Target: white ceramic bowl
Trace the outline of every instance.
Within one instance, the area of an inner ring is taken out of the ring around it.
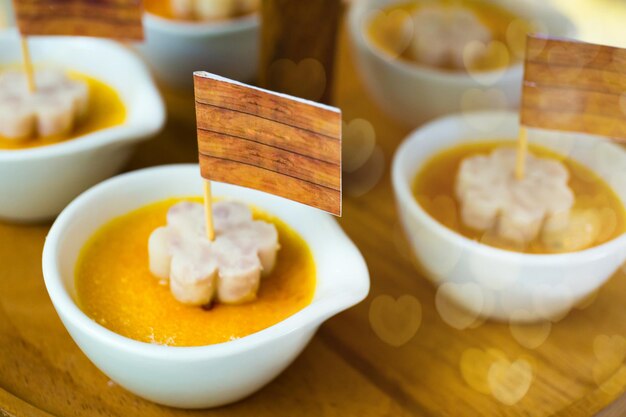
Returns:
[[[246,82],[254,80],[257,74],[259,54],[259,30],[260,26],[258,13],[219,22],[189,22],[166,19],[146,12],[144,16],[145,42],[135,45],[139,52],[143,55],[159,81],[174,89],[191,90],[193,86],[193,72],[203,70],[233,79]]]
[[[11,0],[0,0],[0,28],[8,27],[14,25],[14,13]]]
[[[138,342],[109,331],[92,320],[79,309],[75,301],[74,271],[79,251],[94,232],[111,219],[150,203],[176,196],[201,195],[203,188],[197,165],[173,165],[147,169],[125,174],[109,180],[82,194],[63,211],[52,227],[46,241],[43,254],[43,270],[46,287],[56,310],[73,339],[94,364],[113,380],[135,394],[158,403],[177,407],[194,408],[213,407],[236,401],[261,388],[288,366],[303,349],[323,321],[363,300],[369,291],[369,278],[366,265],[360,253],[331,216],[314,209],[259,191],[218,183],[213,184],[214,194],[250,203],[278,216],[298,232],[308,243],[315,259],[317,274],[316,288],[312,303],[292,316],[264,330],[234,341],[202,347],[169,347]]]
[[[399,215],[415,256],[435,285],[452,284],[457,290],[449,293],[457,296],[455,301],[467,309],[470,314],[503,320],[530,321],[562,317],[575,303],[600,287],[622,264],[626,258],[626,234],[593,248],[572,253],[537,255],[519,253],[497,249],[466,238],[442,225],[425,212],[412,195],[412,184],[416,175],[426,161],[439,152],[462,143],[499,139],[514,139],[520,127],[516,113],[500,112],[482,112],[469,115],[454,115],[436,120],[411,133],[397,151],[393,161],[392,178]],[[626,153],[623,149],[600,138],[574,134],[532,130],[529,134],[529,141],[570,157],[593,170],[609,184],[624,203],[626,202]]]
[[[515,108],[519,105],[523,68],[522,63],[518,62],[503,70],[487,71],[475,77],[459,72],[448,72],[391,58],[370,42],[365,30],[368,17],[377,10],[398,3],[406,3],[406,0],[364,0],[354,3],[349,13],[349,32],[357,67],[367,89],[382,109],[391,116],[411,127],[415,127],[426,121],[436,117],[470,108],[475,110]],[[514,0],[494,0],[492,1],[521,17],[540,22],[551,36],[571,37],[575,35],[575,27],[565,16],[543,3]]]
[[[33,37],[28,39],[34,63],[82,72],[105,82],[119,93],[127,111],[126,120],[123,124],[84,135],[78,138],[46,146],[20,150],[0,150],[0,218],[16,221],[35,221],[49,219],[58,214],[66,204],[84,190],[118,172],[129,158],[136,144],[157,133],[164,123],[165,115],[163,103],[147,69],[134,54],[115,42],[89,38]],[[8,30],[0,34],[0,65],[14,65],[21,62],[21,52],[19,39],[15,31]]]

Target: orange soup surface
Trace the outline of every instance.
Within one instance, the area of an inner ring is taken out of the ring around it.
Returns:
[[[181,304],[172,296],[168,285],[161,285],[148,269],[148,238],[153,230],[166,224],[166,213],[170,207],[184,199],[170,199],[149,205],[110,221],[94,234],[82,250],[77,263],[75,281],[79,306],[89,316],[99,324],[121,335],[143,342],[176,346],[199,346],[225,342],[252,334],[280,322],[310,304],[315,291],[316,271],[312,254],[306,242],[292,229],[278,218],[253,207],[254,219],[270,222],[276,226],[281,247],[278,253],[276,266],[270,275],[262,278],[256,301],[240,305],[215,304],[210,310]],[[184,200],[201,201],[198,197]]]
[[[490,30],[493,42],[486,46],[485,53],[483,57],[471,65],[467,70],[480,71],[488,71],[503,68],[518,61],[524,56],[526,35],[533,31],[533,25],[528,21],[517,16],[508,10],[486,0],[441,0],[434,2],[430,0],[414,0],[390,5],[383,8],[382,13],[374,14],[366,28],[367,35],[373,45],[391,57],[397,57],[406,62],[415,63],[416,61],[411,55],[408,46],[407,34],[412,34],[412,14],[420,9],[434,5],[441,5],[445,7],[463,7],[474,13],[481,23]],[[460,70],[452,66],[442,66],[438,69],[450,71]]]
[[[150,13],[158,16],[164,18],[172,20],[181,20],[200,21],[200,19],[182,19],[174,14],[172,7],[171,0],[144,0],[144,6],[146,11]],[[232,18],[236,18],[250,13],[239,13],[229,17],[228,19]],[[209,0],[214,1],[216,0]]]
[[[126,116],[126,110],[123,102],[119,95],[113,88],[93,77],[74,71],[67,72],[69,78],[81,81],[87,84],[89,91],[89,101],[87,113],[83,118],[79,119],[77,124],[69,135],[46,137],[35,137],[25,140],[16,140],[5,138],[0,135],[0,150],[12,150],[32,148],[49,145],[80,137],[93,132],[109,128],[124,123]]]
[[[444,151],[431,158],[416,175],[413,185],[414,196],[420,205],[429,215],[448,228],[470,239],[498,248],[536,254],[554,253],[542,241],[539,236],[523,248],[515,247],[508,243],[500,240],[491,233],[474,230],[463,224],[460,214],[460,206],[455,196],[454,189],[455,181],[460,164],[463,159],[479,154],[488,154],[496,148],[505,145],[516,146],[514,141],[488,141],[461,145]],[[622,202],[606,182],[585,166],[542,147],[530,144],[528,149],[536,156],[557,159],[565,165],[569,172],[569,186],[576,197],[572,210],[594,210],[600,222],[599,231],[591,246],[602,244],[617,237],[626,231],[626,214]]]

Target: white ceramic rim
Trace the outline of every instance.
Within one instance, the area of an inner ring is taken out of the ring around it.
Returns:
[[[387,62],[393,67],[407,74],[413,75],[418,74],[423,74],[439,81],[459,85],[466,85],[473,80],[472,76],[466,73],[454,71],[443,71],[424,65],[417,63],[410,63],[400,59],[396,59],[390,56],[371,43],[364,31],[365,19],[366,15],[375,10],[375,6],[366,7],[362,1],[351,8],[349,17],[350,29],[353,38],[371,52],[378,59]],[[565,37],[575,37],[577,34],[577,29],[572,20],[568,17],[547,4],[543,4],[541,12],[544,16],[549,16],[550,19],[559,20],[563,26],[567,28],[565,33],[558,36]],[[503,68],[478,72],[474,77],[488,79],[491,77],[499,79],[505,77],[510,74],[519,73],[523,68],[523,60]],[[404,2],[401,0],[396,0],[400,3]],[[537,7],[530,4],[529,7]]]
[[[430,122],[416,129],[408,135],[396,151],[392,165],[392,182],[398,200],[397,204],[402,204],[407,208],[412,216],[445,236],[447,240],[452,240],[462,248],[485,255],[522,263],[529,263],[541,265],[556,264],[583,264],[619,250],[626,245],[626,233],[602,244],[580,251],[558,254],[529,254],[505,250],[490,246],[470,239],[449,229],[430,216],[413,197],[412,188],[413,177],[408,181],[403,176],[402,165],[406,163],[404,159],[408,158],[407,149],[410,145],[422,141],[429,136],[429,131],[436,129],[441,125],[471,118],[501,120],[507,118],[506,124],[512,118],[518,119],[518,113],[506,111],[481,111],[464,114],[455,114],[443,117]],[[421,164],[414,169],[415,176],[425,163],[435,155],[431,154],[424,158]],[[626,153],[622,148],[613,144],[606,144],[614,148],[615,152]],[[620,199],[625,206],[624,201]]]
[[[151,103],[140,111],[151,112],[150,123],[132,123],[126,119],[122,124],[103,129],[71,139],[60,142],[38,147],[12,150],[0,150],[0,162],[38,159],[42,159],[75,153],[119,142],[126,142],[131,143],[146,140],[150,135],[155,134],[162,128],[165,122],[165,106],[156,86],[148,69],[141,59],[127,48],[114,41],[94,38],[56,36],[54,41],[87,44],[94,49],[94,53],[110,50],[114,53],[124,56],[129,67],[128,72],[132,72],[136,80],[135,85],[140,91],[136,94],[142,96],[141,104]],[[17,36],[17,32],[13,28],[0,32],[0,37]],[[39,38],[45,41],[52,37],[40,36],[32,36],[32,40],[36,43]],[[128,114],[131,104],[124,102]]]
[[[258,11],[237,17],[218,21],[194,21],[174,20],[159,16],[148,11],[144,11],[144,23],[146,27],[174,34],[195,37],[201,37],[209,35],[214,35],[223,34],[247,30],[260,26],[260,16]]]
[[[184,169],[192,169],[199,172],[197,164],[176,164],[159,166],[126,173],[109,179],[95,186],[81,194],[64,209],[53,224],[46,238],[42,258],[42,266],[44,273],[44,281],[50,297],[59,315],[64,317],[86,334],[103,344],[135,354],[172,361],[187,362],[239,354],[309,326],[317,326],[330,317],[360,302],[366,297],[369,290],[369,278],[365,287],[351,293],[341,292],[307,305],[301,310],[281,321],[267,328],[235,340],[204,346],[170,346],[151,344],[134,340],[116,333],[100,325],[87,316],[77,305],[75,301],[65,288],[58,265],[57,259],[59,248],[59,242],[66,228],[91,200],[103,190],[122,187],[126,180],[136,175],[144,175],[158,171]],[[330,222],[341,234],[342,238],[353,244],[337,223],[327,213],[315,212],[316,221]]]

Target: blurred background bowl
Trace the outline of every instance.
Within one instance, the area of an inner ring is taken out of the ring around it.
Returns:
[[[348,22],[353,54],[366,88],[380,107],[389,115],[410,127],[415,127],[428,120],[450,113],[460,112],[465,110],[512,109],[519,105],[523,72],[522,62],[516,62],[503,69],[478,73],[473,76],[465,72],[457,71],[447,71],[410,62],[391,57],[371,43],[366,28],[368,18],[372,13],[396,4],[406,4],[406,0],[364,0],[354,4],[349,13]],[[493,0],[492,3],[501,7],[519,17],[537,23],[551,36],[572,37],[576,35],[576,28],[569,18],[547,5],[514,0]],[[473,90],[473,100],[465,100],[469,105],[463,105],[464,95]]]
[[[413,253],[426,275],[436,286],[447,285],[462,289],[473,288],[474,291],[461,290],[453,301],[472,317],[484,317],[504,321],[537,321],[562,317],[578,302],[593,293],[613,275],[626,259],[626,233],[603,244],[579,251],[557,254],[530,254],[499,249],[467,238],[441,224],[427,213],[415,199],[412,190],[415,177],[429,160],[439,153],[462,144],[487,141],[514,140],[519,132],[519,115],[513,112],[486,111],[467,114],[455,114],[435,120],[413,131],[396,151],[392,169],[392,180],[399,216]],[[626,151],[604,138],[589,135],[529,129],[529,141],[568,157],[593,171],[609,185],[624,205],[626,198]]]
[[[192,91],[193,85],[193,72],[203,70],[244,82],[254,80],[257,74],[258,66],[260,19],[258,13],[216,22],[193,22],[168,19],[146,12],[144,16],[145,42],[136,44],[136,48],[145,59],[159,82],[172,89]]]
[[[89,187],[119,172],[130,157],[136,145],[154,135],[161,129],[165,121],[165,109],[159,93],[146,67],[136,55],[118,43],[108,40],[74,37],[30,37],[29,43],[34,65],[42,63],[59,69],[77,71],[98,79],[114,89],[119,95],[126,109],[126,120],[121,124],[89,133],[69,140],[33,148],[13,150],[0,150],[0,218],[16,221],[37,221],[50,219],[55,216],[75,197]],[[18,33],[14,30],[0,31],[0,66],[20,63],[22,58]]]
[[[213,182],[214,195],[238,199],[272,213],[288,223],[308,244],[314,257],[316,270],[316,285],[313,301],[301,310],[274,325],[239,339],[211,345],[191,347],[176,347],[139,342],[112,332],[87,316],[78,306],[74,282],[76,261],[83,246],[97,230],[112,219],[149,204],[176,196],[202,195],[203,181],[196,164],[155,167],[125,174],[102,183],[82,194],[66,208],[53,225],[46,240],[43,256],[43,275],[48,293],[65,327],[80,348],[94,364],[114,381],[139,396],[158,403],[181,408],[202,408],[219,406],[236,401],[258,390],[284,370],[306,346],[320,325],[330,317],[362,301],[369,292],[369,274],[362,255],[330,215],[283,198],[248,188]]]

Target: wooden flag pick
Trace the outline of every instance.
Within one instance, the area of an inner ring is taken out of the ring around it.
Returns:
[[[141,0],[14,0],[17,24],[21,33],[25,35],[52,35],[89,36],[131,40],[143,40],[142,12],[143,13]]]
[[[626,142],[626,49],[586,43],[570,40],[555,39],[537,36],[528,36],[521,110],[520,149],[524,154],[518,156],[518,171],[521,167],[523,178],[523,163],[525,156],[524,127],[531,127],[591,134],[602,136],[621,142]]]
[[[23,63],[29,90],[32,93],[34,93],[36,89],[34,71],[30,54],[28,44],[27,38],[23,36],[21,38],[21,44]]]
[[[209,241],[213,241],[215,236],[213,221],[212,198],[211,188],[211,184],[208,180],[204,182],[204,199],[205,211],[206,227],[206,231],[207,237]]]
[[[196,113],[200,166],[202,175],[205,179],[229,183],[259,190],[280,196],[321,209],[335,215],[341,216],[341,113],[339,109],[321,104],[250,86],[205,72],[195,72],[194,77]]]

